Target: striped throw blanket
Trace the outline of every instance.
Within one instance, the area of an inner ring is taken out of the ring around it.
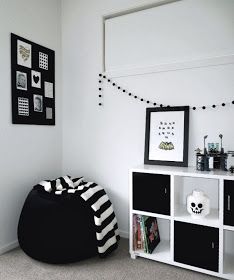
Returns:
[[[94,216],[94,222],[96,230],[97,247],[98,251],[100,257],[104,257],[117,248],[118,242],[120,238],[118,230],[118,226],[114,211],[113,206],[108,197],[104,189],[99,185],[93,182],[86,182],[83,177],[73,179],[69,176],[64,176],[52,181],[43,181],[38,184],[46,191],[58,195],[70,194],[79,195],[87,204],[92,209]]]

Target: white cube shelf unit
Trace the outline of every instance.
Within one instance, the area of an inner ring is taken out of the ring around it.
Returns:
[[[185,168],[180,167],[143,165],[130,170],[129,178],[130,182],[130,236],[129,240],[130,254],[133,259],[137,257],[142,257],[192,270],[225,279],[234,279],[234,175],[227,172],[219,171],[201,172],[192,167]],[[152,254],[144,253],[143,250],[133,250],[133,214],[157,217],[160,236],[161,241],[155,249]],[[202,190],[210,199],[210,203],[211,209],[210,214],[203,218],[195,219],[187,212],[186,203],[186,198],[195,189]]]

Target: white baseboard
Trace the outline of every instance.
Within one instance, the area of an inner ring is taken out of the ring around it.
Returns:
[[[18,240],[16,240],[12,242],[5,245],[6,246],[0,247],[0,255],[1,255],[13,249],[18,247],[19,245]]]
[[[129,232],[121,230],[119,230],[119,233],[120,237],[124,238],[129,239]]]

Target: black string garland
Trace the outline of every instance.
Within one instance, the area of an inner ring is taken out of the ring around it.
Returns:
[[[100,84],[104,83],[103,82],[103,75],[101,74],[99,74],[99,102],[98,105],[101,106],[102,106],[102,100],[101,102],[102,94],[100,94],[100,93],[102,90],[102,88]]]
[[[151,104],[156,107],[157,106],[163,108],[161,107],[165,107],[170,108],[171,106],[170,105],[160,104],[147,100],[139,96],[135,95],[131,92],[129,92],[125,89],[120,86],[115,82],[108,78],[104,75],[100,73],[99,75],[99,96],[98,94],[99,100],[99,104],[97,105],[101,106],[103,105],[102,98],[103,98],[103,94],[100,94],[100,93],[103,89],[101,86],[101,85],[105,80],[109,83],[111,83],[114,88],[115,86],[118,91],[119,89],[119,93],[123,93],[128,95],[130,97],[137,99],[141,102],[145,102],[147,104]],[[200,109],[205,110],[209,108],[213,108],[214,109],[218,107],[224,107],[227,105],[234,105],[234,100],[229,103],[214,104],[210,106],[200,106],[194,107],[196,106],[190,107],[190,109],[196,111],[194,110]]]

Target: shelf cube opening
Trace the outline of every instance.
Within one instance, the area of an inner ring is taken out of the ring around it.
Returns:
[[[233,231],[229,230],[224,230],[224,270],[224,274],[230,274],[234,279],[234,229]]]
[[[190,214],[187,211],[187,196],[193,193],[194,190],[199,190],[203,191],[205,195],[209,197],[210,201],[210,213],[205,219],[209,220],[213,223],[218,223],[219,215],[219,180],[215,179],[201,178],[195,177],[175,176],[175,190],[174,188],[175,193],[174,197],[175,201],[175,217],[191,218]]]
[[[157,255],[165,258],[169,258],[170,254],[170,220],[165,219],[157,218],[158,229],[159,231],[160,241],[154,250],[153,249],[152,255]],[[139,233],[138,233],[139,228],[135,230],[133,225],[133,241],[132,247],[133,245],[133,250],[140,252],[145,253],[144,248],[136,248],[137,246],[137,241],[135,241],[134,240]],[[133,223],[134,225],[134,215],[139,216],[141,215],[138,215],[134,214],[133,217]],[[152,229],[153,231],[153,226]]]

